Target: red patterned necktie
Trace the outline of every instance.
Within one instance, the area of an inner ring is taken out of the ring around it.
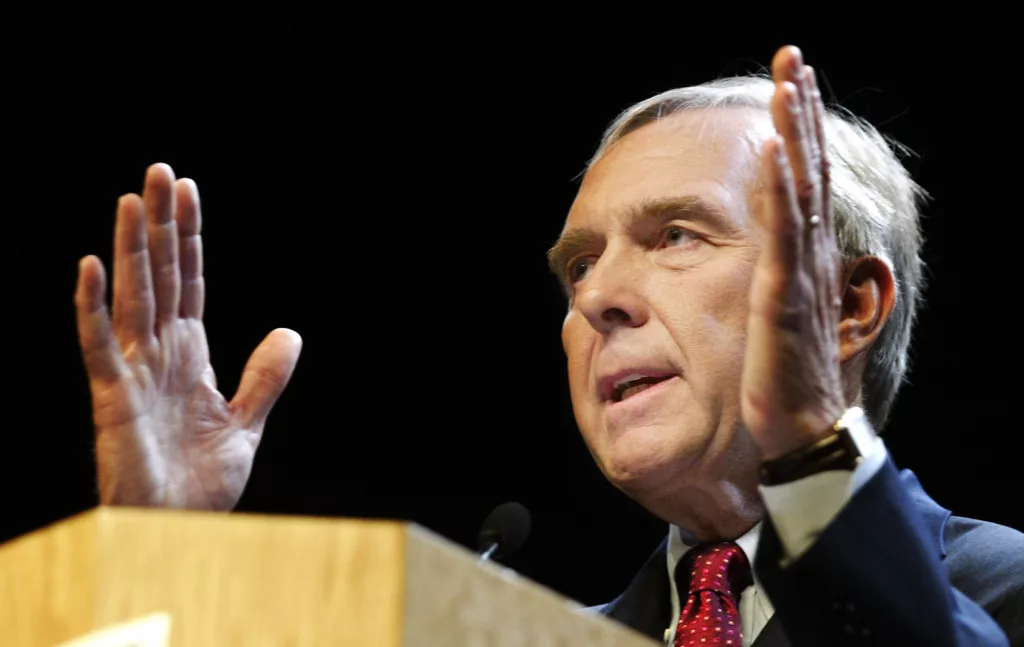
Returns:
[[[753,583],[749,563],[741,548],[733,542],[694,547],[680,565],[690,567],[689,595],[681,611],[673,647],[717,647],[721,646],[738,647],[742,646],[742,634],[738,604],[740,595],[745,588]],[[685,585],[684,571],[677,571],[677,582]]]

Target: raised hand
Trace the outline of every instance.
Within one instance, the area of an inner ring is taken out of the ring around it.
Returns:
[[[840,315],[839,257],[830,198],[830,176],[824,136],[825,113],[813,70],[804,64],[798,49],[786,46],[775,55],[772,67],[776,90],[772,103],[772,116],[778,136],[767,141],[762,152],[762,198],[759,215],[766,236],[751,288],[747,346],[742,384],[743,420],[769,460],[822,438],[845,409],[840,372],[838,331]]]
[[[101,504],[228,510],[236,505],[247,481],[268,414],[290,378],[301,350],[301,340],[295,332],[280,328],[271,332],[250,356],[234,398],[230,402],[217,390],[202,319],[204,304],[200,203],[196,184],[188,179],[176,180],[171,167],[158,163],[147,170],[143,195],[127,194],[118,201],[113,270],[112,319],[105,301],[106,277],[102,263],[94,255],[81,259],[75,298],[79,339],[89,380],[96,439],[96,456]]]

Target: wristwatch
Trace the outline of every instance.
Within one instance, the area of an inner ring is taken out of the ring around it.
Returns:
[[[775,459],[763,462],[761,466],[761,485],[770,486],[789,483],[820,472],[835,470],[853,471],[873,447],[877,436],[861,408],[854,407],[847,410],[832,427],[830,434],[820,440]]]

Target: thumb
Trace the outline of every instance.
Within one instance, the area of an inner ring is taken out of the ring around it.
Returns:
[[[251,355],[244,369],[237,392],[231,404],[243,428],[253,428],[262,427],[273,406],[285,388],[293,373],[301,350],[302,340],[297,333],[289,329],[279,328],[271,332],[260,344]]]

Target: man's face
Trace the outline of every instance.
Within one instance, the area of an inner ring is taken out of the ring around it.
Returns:
[[[770,122],[748,110],[726,110],[682,112],[634,131],[614,145],[587,173],[565,224],[562,238],[552,251],[552,265],[572,288],[572,303],[562,333],[575,415],[585,441],[605,475],[617,486],[638,498],[670,496],[672,491],[703,479],[728,480],[730,472],[750,472],[756,452],[741,424],[739,392],[745,345],[749,288],[760,249],[760,235],[753,225],[759,144],[770,132]]]

